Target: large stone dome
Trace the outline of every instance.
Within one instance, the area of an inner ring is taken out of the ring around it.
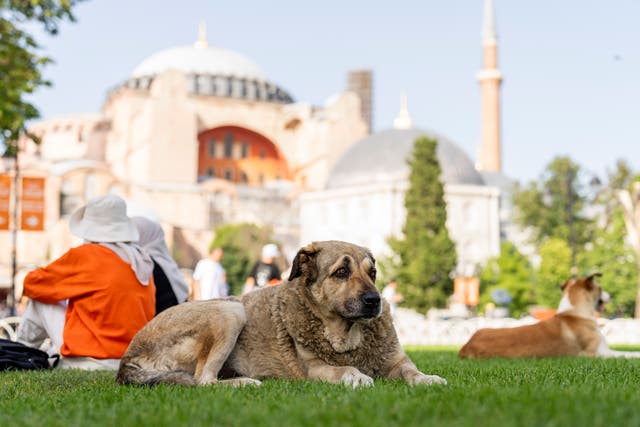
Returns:
[[[131,78],[148,77],[160,74],[171,69],[177,70],[187,74],[231,76],[242,79],[262,81],[267,81],[265,73],[253,62],[241,54],[227,49],[209,46],[181,46],[160,51],[143,60],[133,71]]]
[[[204,33],[204,27],[201,26],[199,39],[191,46],[183,46],[162,50],[148,57],[135,67],[130,77],[122,86],[137,89],[148,90],[156,76],[170,70],[180,71],[186,76],[189,93],[200,95],[224,97],[279,103],[293,103],[293,98],[282,88],[267,79],[266,74],[253,62],[241,54],[227,49],[209,46]]]
[[[454,143],[446,138],[432,132],[416,129],[389,129],[369,136],[361,140],[348,149],[342,157],[337,161],[330,174],[327,184],[327,188],[336,188],[406,179],[409,173],[409,168],[406,161],[412,150],[415,139],[421,136],[431,137],[438,141],[437,154],[442,171],[441,180],[446,184],[485,185],[484,181],[465,152]]]

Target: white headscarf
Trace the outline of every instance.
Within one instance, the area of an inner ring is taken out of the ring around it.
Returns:
[[[142,248],[162,269],[166,276],[179,304],[186,300],[188,293],[188,286],[178,268],[176,263],[170,254],[164,239],[164,233],[161,227],[158,223],[143,217],[137,216],[131,218],[138,229],[139,235],[138,243]]]
[[[142,285],[147,286],[153,273],[153,262],[149,255],[136,243],[126,242],[105,243],[101,242],[91,242],[93,243],[97,243],[110,249],[116,253],[121,259],[130,265],[137,279]]]

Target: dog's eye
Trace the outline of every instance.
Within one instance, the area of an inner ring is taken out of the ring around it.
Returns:
[[[376,279],[377,270],[374,268],[370,270],[369,274],[371,278],[375,283]]]
[[[344,267],[341,267],[334,272],[334,276],[345,279],[348,278],[349,274],[349,270],[348,269]]]

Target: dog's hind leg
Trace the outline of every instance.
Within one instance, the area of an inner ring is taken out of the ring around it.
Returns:
[[[197,361],[194,377],[199,385],[203,385],[219,383],[218,374],[234,348],[238,336],[242,330],[246,322],[246,315],[242,303],[229,301],[225,303],[224,309],[212,316],[209,329],[208,331],[203,331],[203,336],[204,344]]]
[[[600,340],[595,354],[596,357],[611,358],[640,358],[640,352],[621,351],[617,351],[610,348],[602,331],[599,331],[600,336]]]

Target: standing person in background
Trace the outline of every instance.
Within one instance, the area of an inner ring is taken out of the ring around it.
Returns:
[[[155,315],[155,288],[152,277],[153,261],[135,242],[139,239],[138,230],[126,213],[126,204],[119,196],[107,195],[92,200],[74,212],[69,221],[70,231],[85,240],[83,244],[70,250],[47,266],[32,271],[25,277],[23,294],[30,298],[17,331],[18,341],[33,347],[40,347],[47,337],[51,340],[50,354],[59,353],[63,356],[60,363],[62,368],[97,369],[118,369],[119,361],[133,337]]]
[[[397,303],[403,301],[403,295],[397,292],[397,283],[395,280],[391,280],[382,290],[382,297],[389,303],[391,316],[394,316],[396,311]]]
[[[153,272],[153,276],[156,289],[156,315],[170,307],[186,301],[188,293],[188,286],[182,275],[165,242],[164,233],[160,224],[144,217],[137,216],[132,219],[138,230],[140,237],[138,243],[147,253],[151,258],[154,264]]]
[[[207,258],[200,260],[196,266],[193,274],[192,291],[192,300],[206,300],[225,297],[229,295],[229,290],[226,281],[226,273],[220,262],[223,256],[223,251],[221,247],[213,247]]]
[[[261,260],[254,265],[245,283],[243,293],[244,294],[248,293],[257,288],[261,288],[281,282],[280,271],[274,261],[280,254],[278,247],[274,243],[270,243],[263,246],[261,256]]]

